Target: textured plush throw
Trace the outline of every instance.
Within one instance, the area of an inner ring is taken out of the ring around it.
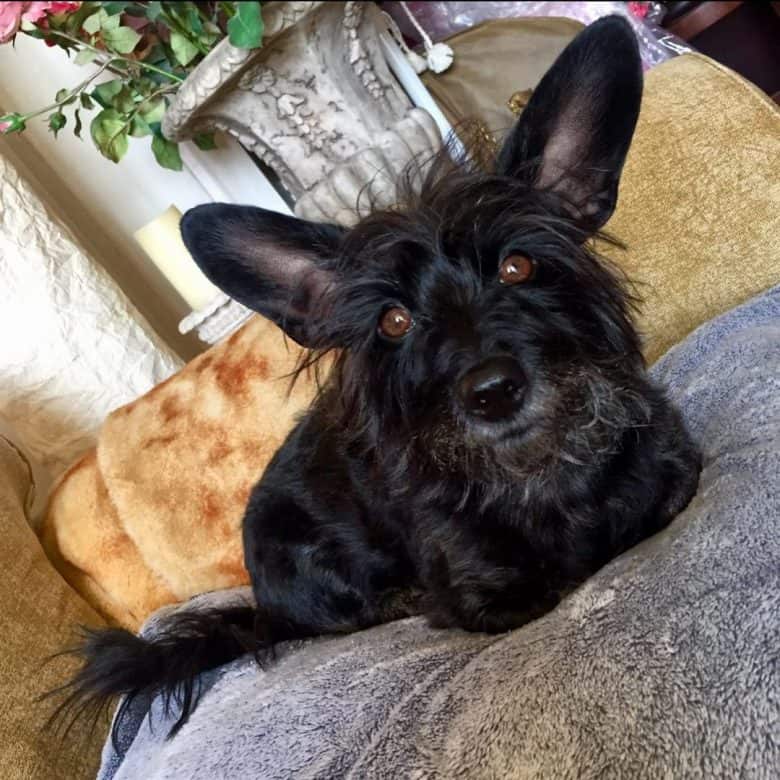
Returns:
[[[188,724],[170,742],[164,739],[169,722],[155,703],[151,729],[143,706],[122,729],[119,754],[106,747],[101,779],[324,778],[446,778],[551,777],[692,778],[776,778],[780,760],[777,652],[780,638],[780,286],[700,328],[658,362],[652,373],[668,386],[704,452],[704,467],[697,497],[668,529],[612,562],[544,618],[508,634],[495,637],[429,629],[421,618],[402,621],[343,638],[327,638],[286,647],[278,662],[263,673],[247,657],[203,677],[204,698]],[[201,597],[202,602],[235,597],[235,592]]]

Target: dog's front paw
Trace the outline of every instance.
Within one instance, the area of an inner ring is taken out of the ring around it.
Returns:
[[[506,594],[496,594],[477,590],[443,593],[429,599],[426,615],[431,626],[437,628],[458,627],[468,631],[488,633],[501,633],[518,628],[545,614],[554,607],[557,600],[552,598],[530,603],[511,603]]]

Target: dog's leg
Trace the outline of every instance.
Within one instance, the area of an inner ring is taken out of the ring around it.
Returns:
[[[517,628],[546,613],[560,600],[560,593],[547,585],[545,576],[529,561],[526,566],[510,567],[497,565],[478,553],[476,547],[459,546],[458,539],[450,538],[447,548],[429,549],[424,567],[426,592],[424,610],[431,624],[436,627],[460,627],[470,631],[498,633]]]
[[[283,640],[335,633],[349,633],[387,620],[414,614],[413,600],[407,589],[409,577],[395,556],[373,544],[359,517],[341,515],[337,517],[328,507],[304,508],[301,501],[284,492],[260,486],[253,495],[244,525],[244,545],[246,566],[250,573],[257,603],[259,640],[266,645]]]
[[[438,628],[459,627],[469,631],[492,633],[500,633],[518,628],[547,613],[559,602],[559,596],[551,592],[543,596],[539,594],[529,599],[526,588],[520,584],[515,588],[510,585],[506,592],[476,585],[455,587],[431,592],[426,613],[431,625]]]

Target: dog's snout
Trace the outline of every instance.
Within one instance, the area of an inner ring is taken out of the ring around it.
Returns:
[[[526,385],[525,376],[520,366],[510,358],[502,357],[489,359],[466,373],[459,383],[458,390],[458,399],[463,409],[469,414],[490,422],[500,421],[513,415],[522,405]]]

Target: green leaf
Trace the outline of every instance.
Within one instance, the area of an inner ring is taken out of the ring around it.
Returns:
[[[109,15],[104,8],[101,12],[101,29],[104,33],[108,31],[113,31],[120,28],[121,20],[121,14],[117,14]]]
[[[122,2],[106,2],[102,5],[108,15],[116,15],[124,12],[128,5],[132,4],[126,1]]]
[[[150,52],[144,57],[144,61],[152,64],[160,66],[168,63],[166,52],[163,44],[159,43],[154,44]]]
[[[130,129],[130,135],[134,137],[144,137],[152,134],[152,130],[146,121],[137,115],[132,118]]]
[[[198,37],[203,31],[203,25],[196,7],[189,7],[187,14],[188,29],[191,29]]]
[[[157,161],[162,167],[177,171],[181,171],[183,166],[179,152],[178,145],[160,136],[155,135],[152,142],[152,150]]]
[[[91,110],[94,106],[94,104],[87,93],[83,92],[80,95],[81,106],[87,110]]]
[[[114,108],[121,114],[129,114],[135,107],[135,101],[130,90],[125,87],[114,99]]]
[[[132,52],[142,37],[136,31],[129,27],[117,27],[119,28],[103,31],[103,39],[107,47],[116,52],[122,54],[126,54]]]
[[[203,26],[203,31],[199,37],[199,41],[209,48],[211,48],[222,36],[222,32],[218,26],[210,22],[205,22]]]
[[[78,53],[74,59],[74,64],[81,65],[87,64],[95,60],[99,53],[93,49],[83,48]]]
[[[83,2],[79,8],[65,17],[65,31],[72,35],[77,36],[81,29],[86,19],[100,10],[98,3],[92,2]]]
[[[130,16],[133,16],[137,18],[148,18],[146,7],[146,3],[136,2],[130,2],[126,4],[125,13]]]
[[[189,64],[195,56],[199,53],[194,44],[183,35],[176,31],[172,31],[170,37],[170,44],[177,61],[183,66]]]
[[[74,131],[74,135],[80,139],[81,139],[81,135],[82,125],[80,114],[80,109],[76,109],[74,113],[75,122]]]
[[[136,106],[134,97],[129,87],[123,86],[117,95],[113,98],[112,103],[113,107],[117,109],[122,114],[127,114],[134,110]]]
[[[146,123],[156,123],[161,121],[164,115],[166,108],[165,100],[161,97],[151,102],[146,101],[139,106],[139,115],[143,118]]]
[[[161,14],[163,9],[161,2],[149,2],[146,7],[146,17],[155,23]]]
[[[107,32],[108,31],[114,31],[120,28],[121,20],[121,14],[118,13],[110,15],[104,6],[97,11],[85,19],[82,26],[84,30],[91,35],[95,35],[99,31]]]
[[[197,37],[202,31],[202,25],[197,8],[192,2],[168,2],[163,4],[163,8],[167,15],[174,23],[171,27],[178,26],[182,30],[194,33]]]
[[[100,30],[102,22],[102,18],[107,16],[104,10],[101,9],[86,18],[83,22],[82,27],[84,31],[91,35],[95,34]]]
[[[69,105],[73,103],[77,100],[77,95],[71,95],[69,98],[70,90],[68,89],[65,88],[58,90],[55,96],[55,101],[61,105]]]
[[[228,21],[227,28],[230,43],[239,48],[251,49],[261,47],[264,27],[261,11],[261,6],[259,2],[241,2],[236,4],[237,10],[236,14]]]
[[[123,84],[122,79],[116,79],[99,84],[90,95],[104,108],[110,108],[115,97],[122,90]]]
[[[200,150],[207,151],[218,148],[215,140],[214,133],[205,133],[194,136],[192,140]]]
[[[168,73],[176,73],[177,69],[181,75],[181,67],[177,64],[176,57],[171,47],[167,43],[162,45],[165,56],[164,60],[156,63],[156,67]],[[149,78],[156,82],[158,85],[163,84],[170,84],[169,80],[162,76],[155,74],[150,74]]]
[[[105,109],[94,118],[90,126],[90,130],[93,141],[103,155],[108,159],[118,163],[128,150],[128,126],[115,109]]]
[[[217,4],[219,9],[223,12],[227,19],[231,19],[235,15],[236,9],[235,10],[236,2],[218,2]]]
[[[49,128],[53,133],[56,139],[58,132],[67,124],[67,118],[62,112],[56,112],[50,115],[48,124]]]
[[[154,82],[147,78],[142,77],[134,80],[134,83],[137,94],[144,98],[148,97],[157,89],[158,85]]]

